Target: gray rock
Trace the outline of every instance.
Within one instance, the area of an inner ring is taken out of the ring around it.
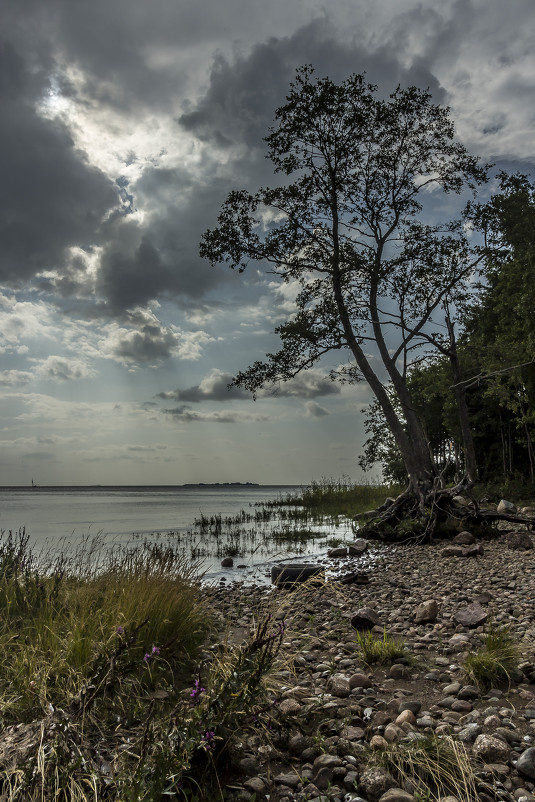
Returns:
[[[481,733],[481,726],[474,722],[468,724],[464,727],[460,731],[457,736],[458,740],[465,744],[473,743],[476,739]]]
[[[380,797],[379,802],[415,802],[415,797],[411,794],[399,788],[391,788]]]
[[[464,551],[465,547],[461,545],[449,545],[441,550],[440,554],[444,557],[464,557]]]
[[[434,622],[436,620],[438,613],[438,603],[434,598],[421,603],[417,608],[415,612],[415,624]]]
[[[367,540],[363,538],[357,538],[350,546],[350,555],[358,555],[362,554],[367,550],[369,545]]]
[[[233,567],[234,563],[234,561],[232,557],[224,557],[221,561],[221,567]]]
[[[327,557],[332,558],[340,558],[347,557],[349,553],[349,549],[348,546],[343,546],[339,547],[328,549]]]
[[[256,776],[261,770],[260,762],[254,757],[249,756],[240,760],[239,765],[241,771],[245,774],[252,776]]]
[[[517,508],[515,504],[504,499],[502,499],[499,503],[497,507],[497,513],[502,513],[517,514]]]
[[[364,607],[359,609],[358,609],[351,619],[351,623],[352,627],[359,631],[372,629],[375,626],[380,626],[382,625],[380,617],[376,611],[368,607]]]
[[[509,758],[510,748],[502,739],[494,736],[482,733],[476,739],[473,746],[473,754],[485,763],[499,763],[508,762]]]
[[[508,548],[515,550],[528,550],[533,549],[534,546],[531,538],[527,531],[508,531],[506,534],[506,541]]]
[[[280,785],[283,785],[288,787],[294,789],[299,785],[300,779],[298,775],[293,772],[286,773],[282,773],[274,777],[274,782]]]
[[[351,689],[358,688],[370,688],[373,684],[371,680],[364,674],[360,672],[357,672],[349,677],[349,685]]]
[[[464,626],[471,628],[479,626],[487,621],[488,617],[488,613],[479,603],[475,602],[459,610],[454,614],[453,619],[455,622]]]
[[[518,759],[516,766],[517,771],[525,777],[532,781],[535,781],[535,747],[530,747],[522,753]]]
[[[452,543],[462,545],[472,545],[476,542],[476,538],[468,531],[462,531],[457,535],[453,538]]]
[[[346,676],[333,675],[327,684],[327,689],[332,696],[339,698],[347,698],[350,694],[351,689],[349,680]]]
[[[265,798],[266,792],[266,785],[261,778],[257,777],[253,777],[245,781],[243,784],[245,788],[255,794],[257,799]]]
[[[365,770],[360,777],[359,792],[368,798],[369,802],[378,802],[382,795],[392,788],[396,788],[397,784],[391,774],[385,769],[379,767]]]

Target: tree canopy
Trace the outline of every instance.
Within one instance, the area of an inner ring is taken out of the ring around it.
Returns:
[[[285,381],[316,364],[325,354],[338,354],[338,364],[331,374],[334,381],[368,381],[400,453],[409,479],[410,491],[423,511],[428,493],[440,484],[439,468],[429,447],[424,422],[415,405],[407,379],[409,365],[440,339],[435,330],[445,325],[444,313],[466,294],[482,256],[472,245],[461,218],[433,224],[424,217],[425,201],[433,194],[472,191],[486,179],[486,168],[456,140],[448,109],[433,103],[430,92],[414,87],[395,89],[385,100],[363,75],[353,75],[338,85],[328,78],[316,78],[310,66],[299,68],[284,105],[276,111],[276,123],[266,138],[268,154],[280,179],[276,187],[231,192],[222,206],[217,227],[204,233],[201,256],[243,271],[251,261],[265,263],[281,281],[298,283],[295,311],[277,328],[282,348],[238,374],[233,382],[255,392],[268,382]]]

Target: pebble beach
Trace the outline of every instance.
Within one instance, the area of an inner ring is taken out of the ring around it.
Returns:
[[[439,541],[426,545],[368,545],[375,552],[373,569],[363,578],[359,571],[360,557],[336,557],[331,560],[338,576],[318,585],[302,585],[293,590],[235,585],[203,589],[220,627],[219,639],[240,644],[268,611],[286,626],[275,683],[278,689],[277,726],[269,741],[245,734],[235,761],[236,774],[227,785],[224,798],[278,802],[418,802],[424,797],[408,782],[400,783],[384,767],[370,769],[366,759],[370,754],[432,734],[453,740],[475,767],[480,802],[533,802],[535,796],[535,551],[532,533],[506,524],[491,538],[477,541],[467,533],[450,542]],[[463,666],[468,655],[480,648],[490,627],[507,627],[522,649],[522,657],[508,681],[484,691],[465,680]],[[366,665],[357,644],[357,630],[404,641],[404,654],[387,665]],[[467,802],[461,796],[443,795],[442,802]],[[344,584],[339,577],[360,576],[360,582]],[[217,636],[210,650],[217,649]]]

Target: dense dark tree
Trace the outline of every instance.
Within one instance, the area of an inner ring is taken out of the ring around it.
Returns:
[[[463,389],[480,479],[486,483],[504,482],[512,479],[535,480],[535,257],[535,187],[526,176],[500,173],[498,177],[499,189],[485,205],[473,205],[468,211],[468,216],[483,237],[482,285],[478,293],[464,298],[463,329],[456,347],[457,375],[452,374],[447,345],[442,348],[443,357],[428,364],[413,366],[408,379],[411,395],[422,416],[431,448],[443,470],[453,474],[465,460],[463,439],[458,415],[458,390]],[[382,461],[386,476],[399,475],[399,454],[385,430],[385,421],[374,408],[368,419],[369,440],[363,462],[367,467],[375,456]]]
[[[454,137],[454,127],[447,110],[433,103],[430,94],[417,88],[397,89],[385,100],[358,74],[337,85],[327,78],[315,79],[311,67],[300,68],[285,103],[276,113],[277,124],[266,138],[269,157],[283,180],[274,188],[231,192],[222,208],[216,228],[205,233],[200,253],[214,264],[224,262],[243,271],[251,261],[267,263],[280,280],[299,284],[295,312],[277,330],[282,342],[281,350],[237,375],[235,383],[254,392],[267,383],[287,380],[316,363],[325,355],[339,352],[339,363],[331,378],[351,382],[364,379],[370,386],[402,458],[408,478],[408,489],[397,506],[422,516],[438,508],[437,498],[447,495],[437,463],[429,447],[424,421],[411,395],[407,372],[412,360],[426,348],[435,348],[434,327],[447,325],[445,314],[465,294],[482,254],[473,250],[461,219],[436,226],[422,221],[423,203],[429,192],[457,193],[473,189],[486,178],[486,172]]]

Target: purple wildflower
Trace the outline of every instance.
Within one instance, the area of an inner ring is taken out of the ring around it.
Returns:
[[[122,626],[118,626],[116,632],[119,635],[123,635],[124,633],[124,629]]]
[[[148,663],[149,660],[151,655],[147,653],[146,652],[143,658],[143,661],[146,663]]]
[[[205,732],[202,736],[203,742],[202,746],[207,750],[211,750],[215,748],[215,742],[214,740],[215,736],[215,732],[210,730]]]
[[[196,679],[194,683],[194,688],[190,693],[191,703],[194,707],[198,703],[200,695],[205,692],[205,688],[200,686],[200,680]]]
[[[159,655],[160,653],[160,648],[156,646],[153,645],[152,650],[152,655]]]

